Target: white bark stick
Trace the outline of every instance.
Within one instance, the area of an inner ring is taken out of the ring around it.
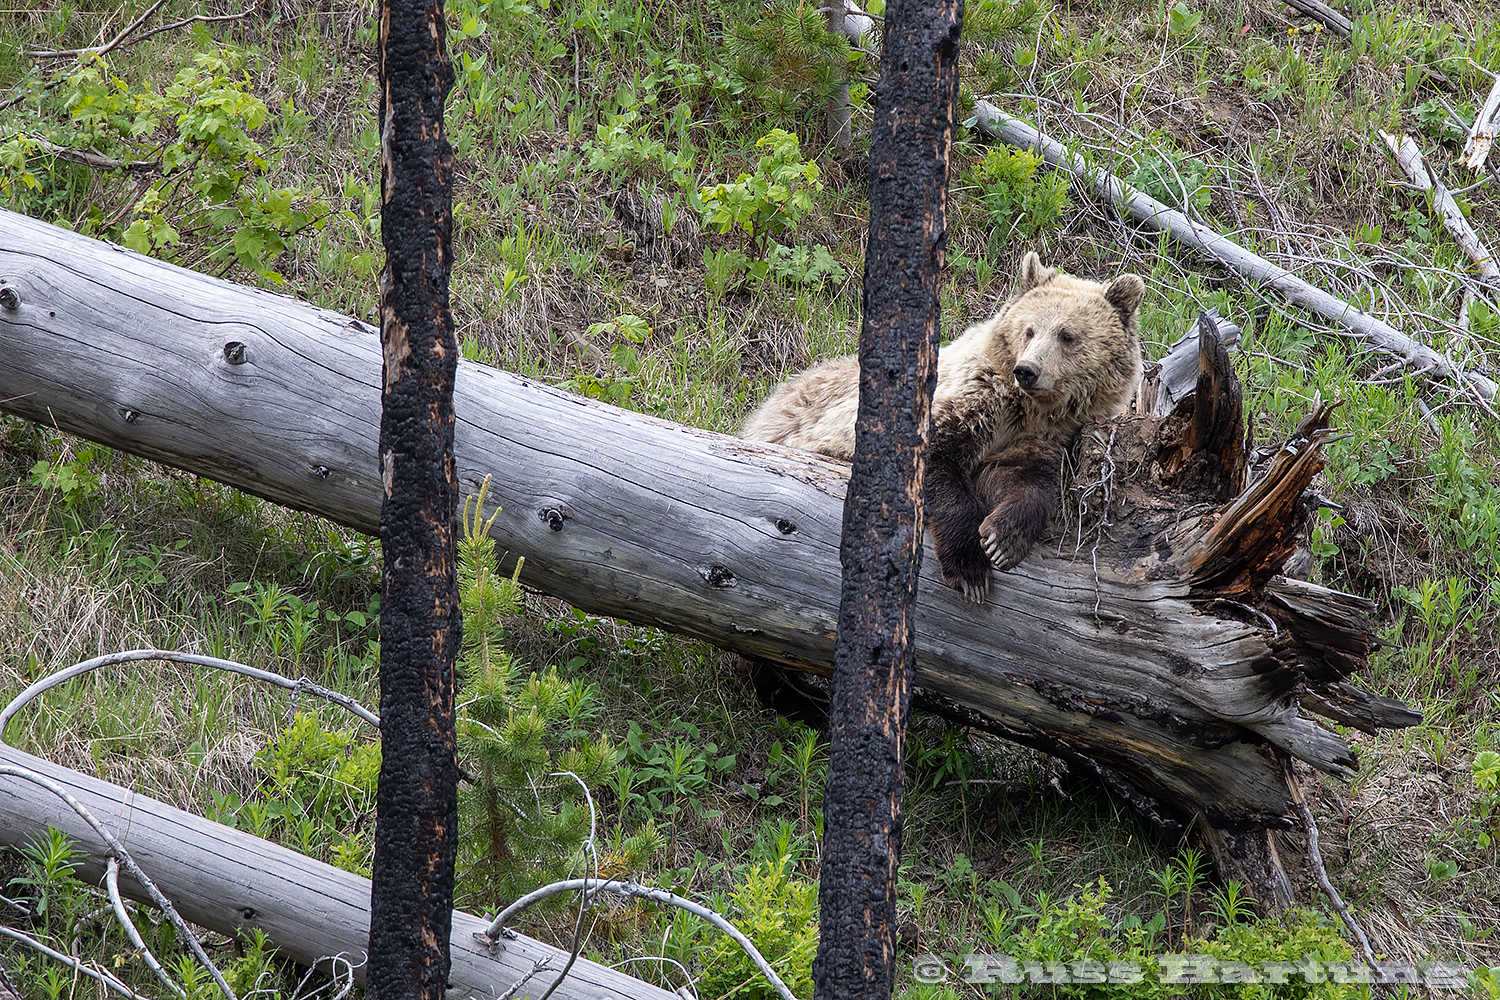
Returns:
[[[1419,147],[1415,140],[1405,134],[1399,137],[1380,130],[1380,135],[1401,169],[1419,189],[1431,193],[1433,204],[1439,209],[1444,224],[1459,245],[1474,262],[1486,284],[1500,290],[1500,264],[1470,225],[1450,193],[1425,162]]]
[[[1484,375],[1464,370],[1446,356],[1303,279],[1125,183],[1122,179],[1090,165],[1081,157],[1029,125],[1006,115],[983,99],[976,104],[975,122],[984,133],[1016,147],[1034,149],[1054,166],[1068,171],[1124,214],[1191,247],[1209,254],[1249,281],[1265,282],[1292,303],[1337,325],[1348,334],[1399,357],[1420,371],[1431,371],[1472,389],[1487,404],[1495,399],[1500,386]]]

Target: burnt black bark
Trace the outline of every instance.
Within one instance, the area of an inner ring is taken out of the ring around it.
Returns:
[[[963,0],[940,0],[931,7],[895,0],[888,5],[870,160],[870,221],[864,281],[859,414],[851,479],[845,503],[841,548],[842,586],[830,722],[830,768],[825,803],[825,841],[820,883],[820,947],[814,966],[814,997],[843,1000],[892,996],[895,972],[895,904],[901,840],[902,751],[913,669],[912,618],[922,540],[921,498],[929,436],[939,334],[938,282],[945,242],[945,209]]]
[[[447,988],[457,829],[457,769],[454,712],[454,671],[461,630],[454,549],[458,486],[454,453],[453,385],[458,355],[450,309],[452,155],[443,127],[444,103],[455,79],[447,51],[441,0],[383,0],[380,11],[382,237],[388,259],[380,281],[381,332],[384,361],[379,453],[384,492],[379,526],[383,553],[380,674],[383,753],[378,788],[367,993],[374,1000],[441,1000]]]

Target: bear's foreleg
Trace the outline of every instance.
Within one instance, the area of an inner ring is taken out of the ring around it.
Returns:
[[[979,541],[991,564],[998,571],[1007,571],[1022,562],[1044,531],[1058,490],[1063,444],[1055,439],[1029,437],[1019,439],[985,460],[975,477],[975,486],[988,513],[978,528]]]
[[[989,588],[991,563],[980,545],[979,529],[992,506],[976,487],[974,474],[975,462],[993,438],[993,428],[1000,415],[950,412],[935,412],[930,456],[924,484],[926,528],[931,531],[944,582],[961,591],[971,600],[982,604]]]

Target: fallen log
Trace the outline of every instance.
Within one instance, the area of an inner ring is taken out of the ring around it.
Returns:
[[[1157,480],[1158,437],[1183,434],[1181,405],[1165,418],[1140,417],[1085,432],[1077,544],[1040,551],[998,581],[980,609],[940,583],[931,553],[924,562],[916,619],[919,688],[964,718],[1093,771],[1146,814],[1169,824],[1193,819],[1237,831],[1288,823],[1293,812],[1277,754],[1341,775],[1356,764],[1348,744],[1301,709],[1372,729],[1411,724],[1417,715],[1347,683],[1373,644],[1367,601],[1276,576],[1301,524],[1300,498],[1330,436],[1321,410],[1250,492],[1220,511],[1219,498],[1180,493]],[[369,532],[377,523],[381,493],[375,459],[381,364],[376,331],[350,318],[178,268],[0,211],[0,408]],[[730,650],[814,671],[831,664],[840,578],[838,551],[847,466],[819,456],[677,425],[585,400],[513,374],[462,362],[456,383],[456,448],[463,489],[473,493],[493,473],[489,497],[503,506],[492,531],[508,565],[525,557],[524,582],[590,611],[695,636]],[[1200,375],[1199,386],[1237,386],[1231,372]],[[1192,446],[1187,456],[1225,446],[1223,418],[1218,437]]]
[[[0,763],[34,771],[58,783],[113,832],[133,858],[190,922],[229,936],[259,928],[285,953],[300,963],[327,968],[329,958],[342,955],[362,983],[369,929],[370,881],[253,836],[0,744]],[[499,949],[480,939],[489,924],[475,915],[455,911],[451,936],[450,996],[486,999],[500,996],[525,978],[536,995],[550,983],[568,960],[567,952],[523,936],[502,940]],[[19,778],[0,774],[0,845],[24,845],[49,826],[67,834],[84,854],[78,876],[85,881],[101,881],[110,852],[92,828],[62,800]],[[554,995],[569,1000],[675,1000],[676,994],[580,957]],[[149,905],[150,899],[140,885],[122,874],[119,885],[127,896]],[[537,972],[538,962],[552,971]]]

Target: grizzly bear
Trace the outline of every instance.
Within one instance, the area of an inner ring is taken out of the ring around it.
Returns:
[[[1142,369],[1137,312],[1145,288],[1141,277],[1123,273],[1106,284],[1059,274],[1029,251],[1022,260],[1019,292],[987,320],[974,325],[940,351],[925,489],[925,515],[945,582],[980,603],[987,593],[991,566],[1004,572],[1023,560],[1044,529],[1055,496],[1063,452],[1082,425],[1121,414],[1139,385]],[[741,437],[778,443],[852,460],[858,400],[858,358],[852,355],[826,361],[785,382],[742,426]]]

